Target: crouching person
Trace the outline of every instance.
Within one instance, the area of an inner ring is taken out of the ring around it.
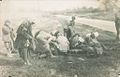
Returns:
[[[97,39],[96,36],[97,38],[99,34],[96,32],[93,33],[92,31],[89,35],[89,36],[86,37],[86,43],[87,49],[86,47],[88,54],[89,55],[93,55],[98,56],[103,54],[103,48],[101,44]]]
[[[73,34],[73,36],[70,40],[70,49],[81,49],[84,42],[84,40],[80,35],[76,33],[74,36]]]
[[[27,20],[28,21],[24,21],[19,27],[17,31],[17,37],[15,41],[16,47],[16,49],[18,49],[20,57],[23,59],[24,63],[24,64],[31,65],[30,60],[29,62],[29,58],[30,54],[29,49],[31,42],[32,38],[33,40],[32,35],[32,26],[34,23],[35,22],[31,22]]]
[[[60,33],[57,34],[57,39],[55,40],[57,40],[60,53],[67,54],[67,53],[69,49],[69,42],[67,38]]]
[[[44,31],[38,31],[38,35],[35,37],[37,40],[36,47],[36,51],[35,52],[43,54],[43,53],[47,55],[45,56],[48,56],[52,58],[56,57],[57,56],[53,55],[51,48],[51,45],[50,47],[52,40],[53,40],[57,39],[49,33],[48,33]]]

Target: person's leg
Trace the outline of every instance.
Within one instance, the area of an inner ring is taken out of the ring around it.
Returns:
[[[116,39],[119,40],[119,29],[117,29],[117,35]]]
[[[24,48],[23,51],[23,59],[25,64],[30,65],[31,65],[31,64],[28,58],[29,54],[28,48]]]
[[[25,65],[26,63],[27,65],[27,59],[26,61],[27,57],[27,48],[22,48],[20,54],[21,52],[21,57],[23,60]]]
[[[10,44],[11,48],[11,53],[14,53],[15,51],[14,45],[14,41],[11,40]]]
[[[26,56],[27,63],[28,65],[32,65],[30,62],[31,57],[30,52],[32,50],[28,49],[27,52],[27,58]]]
[[[22,49],[22,48],[20,48],[18,49],[19,55],[23,60]]]
[[[10,46],[10,42],[4,42],[5,47],[7,50],[8,51],[7,56],[12,57],[11,52]]]
[[[119,28],[120,28],[118,23],[115,23],[116,31],[117,33],[116,40],[119,40]]]
[[[49,52],[51,57],[55,57],[52,53],[51,49],[50,48],[49,44],[47,45],[47,49]]]

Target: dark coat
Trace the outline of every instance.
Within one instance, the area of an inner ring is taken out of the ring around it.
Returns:
[[[17,32],[17,37],[15,41],[16,50],[17,49],[27,47],[28,40],[27,42],[28,39],[30,43],[30,41],[32,36],[32,29],[30,24],[29,26],[25,24],[21,24],[18,29]]]

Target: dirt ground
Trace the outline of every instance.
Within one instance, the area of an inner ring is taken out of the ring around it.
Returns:
[[[120,42],[119,44],[116,40],[115,42],[115,34],[111,32],[105,31],[95,28],[88,26],[89,25],[76,24],[76,32],[80,33],[82,37],[83,36],[84,37],[86,33],[93,31],[96,31],[100,33],[100,36],[98,37],[99,41],[107,47],[107,50],[103,51],[105,52],[105,54],[98,57],[91,57],[89,58],[84,55],[86,54],[70,54],[65,56],[61,55],[57,56],[59,57],[51,58],[33,58],[31,59],[32,65],[30,66],[24,65],[22,60],[20,59],[18,54],[15,54],[14,57],[10,58],[4,55],[5,54],[0,54],[0,73],[0,77],[117,77],[120,72]]]

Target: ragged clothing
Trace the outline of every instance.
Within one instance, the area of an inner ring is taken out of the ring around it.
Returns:
[[[100,56],[103,52],[103,49],[100,43],[100,41],[99,43],[97,39],[92,39],[90,45],[90,46],[94,48],[94,50],[98,53],[96,54],[100,54]]]
[[[75,29],[74,25],[75,27],[75,23],[74,18],[73,21],[72,19],[66,28],[64,28],[64,36],[66,36],[68,40],[75,34]]]
[[[15,43],[17,45],[15,45],[17,49],[27,47],[30,45],[30,39],[32,39],[32,28],[30,24],[29,26],[26,24],[21,24],[18,29],[17,32],[17,37]]]
[[[55,37],[48,33],[44,31],[40,31],[40,32],[36,38],[37,40],[37,41],[36,45],[37,43],[36,47],[36,51],[39,52],[39,51],[43,53],[49,51],[50,51],[50,47],[49,43],[51,43],[51,41],[56,40],[56,37]]]
[[[94,33],[88,37],[86,37],[86,41],[85,42],[86,46],[86,50],[89,52],[93,52],[99,54],[97,55],[102,55],[103,53],[103,48],[101,44],[97,39]],[[94,39],[93,37],[94,35]]]
[[[84,39],[78,35],[76,33],[70,40],[70,47],[73,49],[77,48],[77,49],[81,48],[81,46],[84,41]]]

